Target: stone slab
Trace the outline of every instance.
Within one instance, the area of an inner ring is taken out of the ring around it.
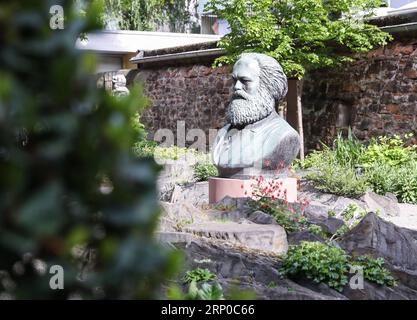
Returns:
[[[192,234],[180,232],[156,232],[155,236],[158,241],[164,243],[189,243],[194,240],[194,238]]]
[[[184,231],[203,237],[227,241],[245,246],[252,249],[258,249],[266,251],[271,251],[278,254],[285,254],[288,249],[287,237],[286,234],[285,229],[278,225],[262,225],[251,223],[245,224],[241,224],[233,222],[204,222],[206,223],[201,223],[189,225],[184,228]]]

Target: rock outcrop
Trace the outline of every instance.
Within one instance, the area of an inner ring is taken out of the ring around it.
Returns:
[[[383,220],[373,213],[369,213],[359,224],[343,237],[340,244],[344,249],[354,256],[365,255],[370,255],[376,257],[383,257],[394,275],[399,278],[400,282],[408,286],[413,289],[417,290],[417,245],[415,241],[405,229]]]

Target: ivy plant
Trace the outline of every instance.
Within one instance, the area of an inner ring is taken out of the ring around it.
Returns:
[[[280,271],[282,275],[293,277],[305,277],[316,283],[324,282],[336,290],[341,291],[348,282],[347,274],[349,270],[349,257],[344,251],[344,250],[333,245],[317,242],[312,242],[302,241],[298,246],[290,246],[283,265]]]
[[[385,260],[382,258],[372,258],[374,257],[363,255],[365,256],[360,256],[356,258],[356,260],[351,264],[363,267],[364,278],[380,285],[395,286],[396,282],[394,278],[389,270],[385,268]]]

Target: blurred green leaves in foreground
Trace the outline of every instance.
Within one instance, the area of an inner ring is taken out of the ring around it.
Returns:
[[[130,96],[118,100],[97,87],[94,75],[95,57],[78,52],[74,46],[77,37],[100,27],[97,21],[101,9],[96,6],[88,7],[84,17],[78,17],[72,9],[73,1],[12,1],[0,3],[0,262],[0,298],[141,298],[155,297],[159,284],[175,270],[178,263],[178,256],[160,247],[153,239],[159,212],[156,191],[156,175],[159,168],[152,159],[139,159],[131,154],[132,147],[139,134],[130,121],[146,102],[139,88],[132,88]],[[50,7],[57,4],[63,6],[65,15],[64,30],[50,29]],[[49,283],[52,276],[49,272],[51,265],[61,265],[64,271],[64,290],[51,290]]]

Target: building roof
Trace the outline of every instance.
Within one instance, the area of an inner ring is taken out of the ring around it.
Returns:
[[[221,36],[217,35],[191,34],[180,33],[160,32],[132,31],[122,31],[104,30],[102,31],[87,34],[87,40],[82,40],[78,39],[76,43],[76,47],[83,50],[88,50],[96,52],[120,54],[121,53],[135,53],[139,51],[158,50],[158,49],[183,46],[220,40]]]

